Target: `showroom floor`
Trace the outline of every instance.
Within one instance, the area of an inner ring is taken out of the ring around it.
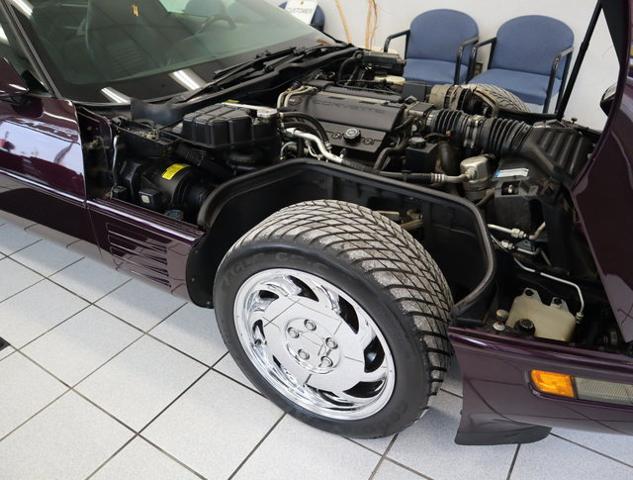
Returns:
[[[453,443],[461,406],[461,387],[454,373],[426,416],[414,426],[392,438],[368,441],[357,441],[326,434],[294,421],[261,396],[238,371],[221,341],[212,312],[197,308],[82,257],[88,245],[58,235],[61,246],[39,239],[45,227],[23,223],[5,215],[0,218],[0,336],[12,345],[0,351],[0,480],[105,479],[282,479],[409,480],[422,478],[445,479],[563,479],[633,479],[633,439],[571,431],[557,431],[543,442],[524,446],[460,447]]]

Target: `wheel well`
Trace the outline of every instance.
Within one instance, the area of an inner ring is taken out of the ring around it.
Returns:
[[[213,193],[202,208],[198,220],[199,225],[207,232],[190,253],[187,268],[187,284],[191,298],[198,306],[213,307],[212,293],[216,272],[225,254],[238,239],[256,225],[280,209],[304,201],[324,199],[340,200],[368,207],[374,210],[389,210],[396,211],[419,210],[424,221],[423,230],[413,233],[436,260],[447,279],[457,302],[455,314],[461,317],[480,318],[482,308],[492,289],[495,265],[492,247],[486,234],[483,220],[477,209],[470,203],[444,193],[349,170],[334,165],[308,160],[296,160],[250,174],[227,183]]]

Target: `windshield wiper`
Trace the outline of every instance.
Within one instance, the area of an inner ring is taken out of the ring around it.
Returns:
[[[292,47],[275,52],[266,51],[258,55],[252,59],[214,72],[212,80],[198,89],[174,97],[167,103],[184,103],[206,93],[218,91],[227,83],[259,71],[268,72],[272,71],[277,65],[290,60],[294,61],[308,57],[316,53],[323,54],[336,50],[350,47],[350,44],[340,43],[330,45],[321,45],[313,47],[303,48]],[[275,64],[270,64],[276,60]]]

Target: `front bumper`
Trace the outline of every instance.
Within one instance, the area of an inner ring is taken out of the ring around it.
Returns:
[[[553,427],[561,427],[633,435],[633,406],[620,405],[561,398],[541,394],[532,387],[529,379],[531,370],[536,369],[563,373],[605,381],[633,384],[633,358],[621,355],[568,347],[557,344],[511,338],[494,334],[475,332],[469,329],[451,328],[449,335],[462,371],[464,395],[461,424],[456,439],[456,443],[474,445],[519,443],[528,443],[544,439]]]

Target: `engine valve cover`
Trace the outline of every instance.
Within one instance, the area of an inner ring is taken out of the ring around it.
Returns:
[[[344,148],[371,153],[375,153],[382,147],[388,133],[392,132],[402,114],[404,107],[399,101],[399,97],[394,95],[377,95],[370,92],[358,92],[353,89],[331,85],[324,85],[319,82],[313,82],[317,88],[322,88],[318,93],[309,95],[298,95],[291,98],[288,110],[306,114],[319,120],[328,134],[330,143],[335,147]],[[355,135],[350,135],[353,130]]]

